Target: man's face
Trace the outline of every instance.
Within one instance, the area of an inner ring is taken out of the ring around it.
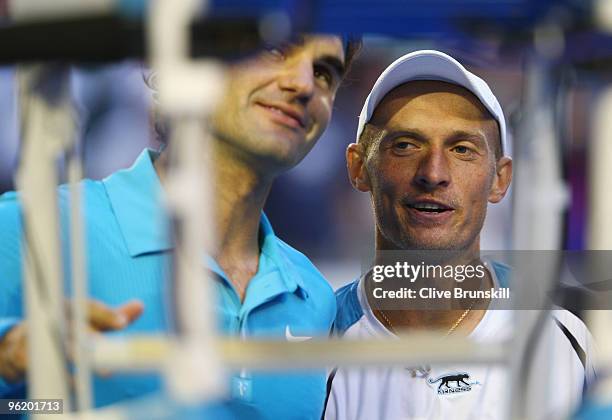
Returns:
[[[418,81],[404,84],[391,91],[377,107],[371,120],[369,129],[379,132],[379,136],[370,146],[367,153],[355,145],[350,145],[347,155],[351,177],[355,186],[362,191],[370,191],[377,223],[377,245],[382,249],[429,249],[458,250],[479,248],[479,234],[484,222],[488,202],[499,202],[503,197],[511,180],[511,160],[505,157],[496,162],[494,149],[499,137],[497,123],[487,114],[483,105],[467,90],[444,82]]]
[[[331,117],[333,101],[344,70],[344,49],[340,38],[331,36],[308,36],[296,43],[265,51],[254,57],[234,65],[229,69],[226,93],[213,116],[213,131],[216,138],[242,155],[273,171],[289,168],[296,164],[309,152],[328,125]]]

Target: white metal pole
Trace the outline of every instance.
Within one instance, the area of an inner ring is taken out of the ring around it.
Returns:
[[[59,398],[64,400],[64,408],[68,409],[70,405],[68,386],[68,375],[64,350],[65,330],[59,218],[57,203],[57,178],[56,159],[74,135],[74,121],[68,95],[68,69],[39,65],[19,66],[18,73],[22,145],[21,163],[16,178],[23,211],[25,271],[24,275],[28,339],[28,398]]]
[[[75,371],[75,387],[76,409],[80,411],[87,410],[92,407],[92,395],[90,351],[86,348],[88,329],[87,301],[88,295],[86,264],[86,246],[84,226],[84,211],[82,185],[80,181],[83,177],[82,163],[75,144],[68,161],[68,178],[70,185],[70,227],[72,295],[71,305],[72,321],[71,327],[73,338],[72,346]]]
[[[212,213],[212,182],[209,169],[213,163],[210,158],[210,146],[205,124],[224,88],[223,68],[213,60],[193,61],[189,54],[190,37],[189,32],[190,23],[205,4],[195,0],[153,0],[150,6],[148,34],[153,68],[158,72],[160,108],[172,120],[172,136],[169,147],[171,160],[166,187],[168,204],[175,217],[178,236],[175,251],[175,281],[174,288],[177,292],[176,311],[181,334],[172,358],[168,360],[167,379],[171,392],[181,400],[196,401],[223,395],[225,377],[217,341],[217,325],[214,310],[214,295],[213,286],[204,268],[204,254],[212,254],[214,239],[214,228]]]
[[[559,141],[554,122],[554,89],[551,83],[548,64],[545,58],[532,54],[526,64],[522,119],[515,141],[514,153],[513,188],[513,249],[518,252],[536,250],[558,250],[561,246],[563,214],[568,198],[566,187],[562,177],[560,160]],[[537,411],[541,405],[540,400],[536,397],[543,387],[538,387],[549,382],[551,369],[539,365],[537,369],[545,375],[536,375],[522,369],[526,362],[531,364],[534,360],[526,361],[525,357],[533,357],[545,350],[546,340],[533,335],[534,329],[542,328],[545,315],[540,307],[532,310],[514,310],[515,337],[510,355],[511,396],[511,419],[522,419],[526,415]],[[527,263],[530,256],[534,267],[539,267],[538,271],[551,274],[540,279],[540,289],[549,290],[555,281],[553,277],[559,267],[550,259],[539,259],[537,254],[523,254],[522,262]],[[517,276],[513,277],[515,293],[514,298],[521,302],[521,293],[528,293],[530,286],[521,284]],[[539,349],[533,349],[534,354],[527,354],[531,345],[530,340],[536,338]],[[544,271],[542,264],[549,264]]]
[[[612,176],[612,116],[612,87],[608,87],[601,95],[596,105],[592,125],[592,135],[590,139],[588,160],[590,169],[588,173],[589,185],[588,250],[608,251],[612,250],[612,196],[610,192],[610,180]],[[589,328],[598,346],[598,367],[600,372],[605,372],[610,376],[602,378],[604,382],[597,387],[598,394],[594,396],[600,404],[612,405],[612,338],[610,327],[612,323],[612,310],[593,310],[588,312],[587,317]]]

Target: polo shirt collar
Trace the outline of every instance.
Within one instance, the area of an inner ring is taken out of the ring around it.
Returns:
[[[108,195],[110,203],[129,253],[133,257],[148,253],[166,251],[173,248],[173,244],[169,236],[169,218],[164,204],[162,187],[152,162],[159,154],[149,149],[145,149],[130,168],[116,172],[102,181]]]
[[[265,254],[276,267],[287,288],[290,292],[294,292],[299,288],[303,296],[307,296],[302,277],[292,262],[288,261],[288,257],[281,249],[281,242],[276,236],[266,215],[262,212],[260,220],[261,250],[260,261]]]
[[[259,266],[257,272],[250,282],[245,302],[245,307],[256,306],[271,297],[284,293],[296,293],[303,298],[308,297],[302,276],[281,248],[281,242],[276,236],[266,215],[262,212],[260,220],[260,250]],[[231,283],[222,269],[212,257],[206,255],[206,265],[224,281],[231,288]],[[252,305],[248,303],[253,300]]]
[[[170,235],[170,220],[164,202],[164,192],[153,164],[158,155],[154,150],[145,149],[130,168],[116,172],[102,181],[108,195],[111,205],[130,256],[135,257],[143,254],[167,251],[173,249],[174,245]],[[295,292],[299,289],[301,296],[306,298],[307,294],[301,275],[281,247],[281,242],[276,236],[266,215],[262,212],[260,220],[260,265],[256,277],[276,270],[281,282],[274,288],[276,292]],[[213,258],[206,257],[207,266],[227,281],[227,277]]]

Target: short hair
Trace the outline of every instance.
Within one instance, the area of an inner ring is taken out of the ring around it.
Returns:
[[[354,35],[349,35],[342,38],[345,55],[345,68],[343,78],[349,71],[352,64],[356,59],[362,47],[362,38]],[[169,124],[166,118],[161,115],[157,106],[153,105],[151,112],[151,123],[155,133],[156,139],[163,145],[167,144],[170,132]],[[156,100],[158,95],[157,90],[157,85],[155,81],[156,76],[156,72],[152,71],[147,75],[143,74],[143,78],[146,85],[152,90],[154,102]]]
[[[345,75],[349,71],[352,64],[356,59],[358,55],[362,48],[363,43],[361,37],[352,35],[350,35],[345,38],[344,46],[345,56]]]

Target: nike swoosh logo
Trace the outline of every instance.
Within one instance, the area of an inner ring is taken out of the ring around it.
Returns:
[[[292,342],[302,342],[308,340],[312,338],[311,336],[295,336],[291,333],[289,325],[287,325],[285,330],[285,334],[287,341]]]

